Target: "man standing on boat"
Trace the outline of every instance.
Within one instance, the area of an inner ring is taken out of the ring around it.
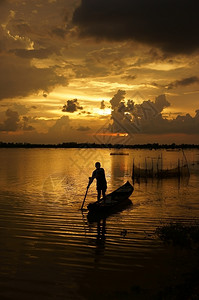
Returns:
[[[101,197],[101,192],[104,199],[106,198],[106,194],[107,184],[105,176],[105,172],[103,168],[101,168],[100,162],[96,162],[95,165],[96,169],[93,171],[92,176],[93,177],[89,177],[89,181],[88,188],[96,177],[96,182],[97,196],[98,201],[99,201]]]

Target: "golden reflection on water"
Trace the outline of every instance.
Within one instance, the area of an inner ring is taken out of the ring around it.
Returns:
[[[80,208],[85,194],[88,178],[92,172],[96,161],[100,161],[106,172],[109,193],[126,181],[131,179],[133,159],[143,167],[147,158],[148,163],[162,155],[164,166],[175,165],[178,159],[182,159],[182,152],[176,152],[141,150],[128,150],[129,155],[109,155],[112,150],[106,149],[1,149],[0,186],[0,207],[1,247],[0,254],[2,259],[0,275],[0,296],[10,299],[49,299],[53,298],[68,299],[87,299],[111,297],[117,299],[118,290],[122,293],[129,292],[121,297],[127,298],[155,295],[157,291],[174,282],[179,283],[182,279],[184,273],[191,269],[195,263],[195,255],[187,250],[180,251],[164,245],[154,234],[156,227],[163,223],[175,220],[186,223],[199,217],[198,193],[199,169],[197,163],[193,165],[193,161],[198,158],[198,151],[186,151],[186,155],[191,167],[191,175],[189,180],[183,179],[179,183],[178,179],[141,181],[134,186],[135,190],[131,197],[133,205],[118,213],[98,222],[89,222],[87,218],[87,212],[81,213]],[[94,182],[89,190],[85,205],[96,199],[96,190]]]

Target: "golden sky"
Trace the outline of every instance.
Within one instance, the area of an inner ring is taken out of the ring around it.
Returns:
[[[125,0],[21,0],[0,0],[0,141],[13,142],[48,143],[76,142],[117,143],[135,144],[140,143],[199,143],[199,72],[198,3],[192,0],[161,0]]]

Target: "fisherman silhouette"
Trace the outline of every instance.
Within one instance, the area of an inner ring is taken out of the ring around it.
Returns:
[[[96,169],[93,171],[92,176],[93,177],[89,177],[89,181],[88,188],[92,183],[95,178],[96,180],[97,198],[98,201],[100,201],[101,193],[105,201],[106,195],[107,184],[105,176],[105,172],[103,168],[101,168],[101,166],[100,162],[96,162],[95,165]]]

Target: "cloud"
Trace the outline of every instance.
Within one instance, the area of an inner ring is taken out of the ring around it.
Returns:
[[[2,4],[6,3],[6,0],[0,0],[0,5],[4,5]]]
[[[122,76],[121,78],[126,80],[127,81],[132,81],[136,79],[138,77],[135,75],[124,75],[126,76]]]
[[[43,93],[43,97],[46,98],[48,97],[48,94],[44,92]]]
[[[24,116],[22,120],[22,124],[21,129],[25,131],[31,131],[36,129],[32,126],[28,124],[30,120],[29,119],[28,117]]]
[[[35,129],[33,126],[29,125],[30,120],[29,117],[25,116],[24,115],[21,119],[20,116],[20,114],[18,112],[11,109],[7,109],[7,110],[5,113],[6,118],[5,119],[3,123],[0,123],[0,131],[9,132],[15,132],[19,130],[27,131],[31,131]],[[24,111],[22,112],[28,111],[24,109]],[[22,108],[22,105],[21,106]]]
[[[39,49],[30,50],[24,49],[14,49],[10,51],[10,52],[15,54],[16,56],[27,59],[37,58],[38,59],[44,59],[48,58],[48,57],[56,52],[59,54],[56,49],[50,48],[43,48]]]
[[[18,112],[14,111],[10,109],[9,108],[6,112],[6,118],[3,123],[0,124],[0,131],[17,131],[18,128],[19,130],[19,121],[20,121]]]
[[[59,64],[61,58],[61,50],[66,47],[65,41],[60,41],[51,35],[52,28],[65,26],[63,7],[68,8],[68,2],[66,5],[63,0],[49,4],[48,0],[28,1],[13,1],[9,0],[0,2],[0,23],[1,21],[0,31],[0,100],[5,99],[19,97],[25,97],[32,94],[36,94],[41,91],[48,92],[52,91],[55,87],[68,85],[68,80],[65,76],[66,72],[62,72],[62,63]]]
[[[13,57],[13,55],[7,56],[2,55],[0,58],[0,100],[8,98],[23,97],[36,93],[43,90],[48,92],[58,85],[66,86],[68,83],[67,79],[63,76],[58,75],[56,71],[56,67],[42,68],[37,68],[31,65],[30,61],[28,59],[27,61],[19,58]]]
[[[188,1],[186,0],[150,0],[128,0],[124,1],[118,0],[97,0],[93,1],[89,0],[82,0],[80,5],[75,11],[73,15],[73,24],[79,26],[81,36],[92,36],[98,39],[106,39],[116,41],[132,40],[158,47],[168,52],[175,53],[182,53],[189,54],[199,49],[199,19],[198,17],[199,3],[193,0]]]
[[[34,138],[37,142],[50,143],[60,143],[73,141],[77,139],[81,140],[84,136],[83,131],[87,131],[91,129],[90,128],[86,126],[80,125],[77,129],[73,128],[76,126],[71,126],[72,122],[68,116],[62,116],[62,117],[56,120],[54,124],[50,127],[46,133],[34,133]]]
[[[118,90],[118,91],[113,97],[110,101],[112,108],[113,109],[119,105],[120,103],[125,97],[126,92],[122,90]]]
[[[87,53],[85,60],[85,66],[89,71],[92,75],[97,76],[103,76],[103,77],[113,73],[121,74],[127,65],[127,61],[126,63],[125,58],[127,55],[128,49],[122,49],[121,46],[117,45],[112,45],[112,47],[104,47],[97,49],[91,51]]]
[[[14,22],[13,26],[16,32],[21,35],[26,36],[32,34],[33,32],[29,24],[24,20],[20,19],[20,21],[18,18],[17,23]]]
[[[55,86],[60,85],[66,86],[68,82],[64,76],[57,75],[56,68],[52,67],[48,68],[37,68],[31,65],[29,61],[25,63],[19,59],[16,59],[11,56],[2,56],[0,59],[0,100],[8,98],[11,98],[23,96],[24,97],[34,93],[38,93],[38,92],[43,90],[47,91],[51,91]]]
[[[105,106],[105,102],[106,101],[102,100],[100,105],[100,109],[105,109],[106,105]]]
[[[178,80],[176,80],[167,84],[160,84],[153,81],[154,82],[148,82],[149,85],[159,88],[164,88],[169,90],[180,87],[185,87],[191,85],[195,83],[199,83],[199,77],[195,76],[190,76],[192,77],[188,77]]]
[[[91,128],[87,126],[80,126],[76,129],[79,131],[89,131]]]
[[[16,103],[13,103],[12,107],[14,107],[12,108],[20,114],[20,115],[24,115],[30,111],[30,107],[29,109],[28,107],[24,105],[19,103],[20,104]]]
[[[168,84],[167,89],[171,89],[183,86],[187,86],[192,84],[197,83],[199,82],[199,78],[196,76],[191,76],[193,77],[189,77],[179,80],[177,80]]]
[[[57,120],[53,126],[49,128],[48,133],[48,134],[52,134],[55,133],[61,135],[62,135],[70,129],[70,121],[68,116],[62,116],[61,118]]]
[[[125,101],[124,97],[120,97],[121,101],[117,102],[117,106],[112,107],[112,122],[113,123],[109,124],[108,131],[116,133],[127,133],[131,136],[133,134],[163,134],[174,133],[195,134],[199,134],[199,110],[197,110],[195,115],[193,118],[189,113],[184,116],[177,115],[176,118],[169,120],[163,116],[163,109],[170,106],[170,104],[167,100],[165,95],[161,95],[156,98],[154,102],[150,100],[144,101],[138,105],[132,100]]]
[[[57,27],[53,29],[52,30],[52,34],[60,38],[64,39],[66,35],[67,31],[66,33],[66,29],[61,28]]]
[[[76,120],[71,119],[67,116],[63,116],[56,120],[53,119],[49,120],[43,120],[35,118],[27,117],[22,117],[20,120],[20,130],[15,134],[9,135],[4,132],[0,132],[1,139],[5,141],[22,142],[40,143],[44,144],[49,143],[54,143],[52,144],[67,142],[86,142],[88,141],[93,142],[92,136],[92,132],[93,120],[88,121],[83,119],[79,120],[77,125]],[[34,130],[34,128],[28,124],[33,123],[36,129]],[[98,126],[98,121],[97,119],[94,126]]]
[[[78,110],[82,110],[83,108],[84,107],[80,106],[77,99],[72,99],[74,100],[67,100],[67,104],[64,105],[62,111],[64,112],[68,112],[72,113]]]
[[[21,131],[16,136],[12,134],[12,140],[27,142],[38,143],[61,143],[65,141],[71,141],[71,139],[75,136],[70,125],[70,121],[68,116],[62,116],[62,117],[56,120],[57,121],[51,120],[50,122],[36,119],[32,120],[32,119],[28,117],[24,117],[21,119],[20,126]],[[40,132],[34,129],[32,126],[28,125],[29,122],[34,122],[35,126],[39,128],[41,124],[42,123],[47,130],[44,134],[44,132]],[[8,139],[9,141],[9,137],[7,134]],[[51,124],[49,128],[49,123]],[[4,135],[5,139],[6,135]]]
[[[170,106],[170,104],[167,100],[165,95],[163,94],[164,95],[159,95],[157,98],[156,96],[155,103],[153,106],[157,108],[155,109],[159,112],[157,113],[161,113],[163,110],[165,108]],[[152,105],[153,103],[153,101],[152,103],[149,99],[148,102],[149,103]]]

